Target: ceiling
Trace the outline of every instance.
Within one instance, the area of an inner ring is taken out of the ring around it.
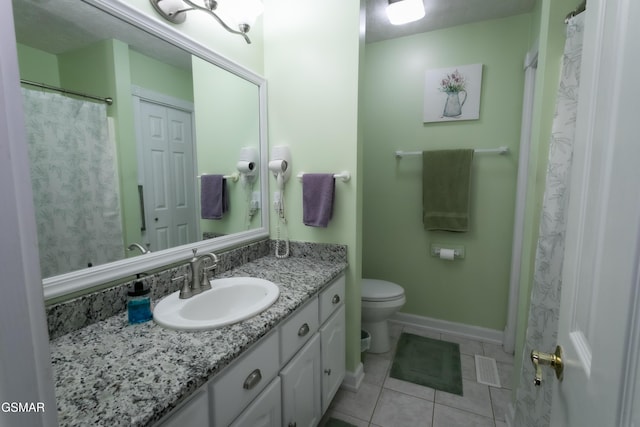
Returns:
[[[366,42],[370,43],[464,24],[506,17],[525,13],[532,10],[536,0],[424,0],[426,16],[418,21],[399,26],[390,25],[385,10],[389,0],[366,0]]]
[[[79,0],[12,0],[16,37],[18,42],[49,53],[58,54],[84,47],[98,41],[108,39],[118,39],[128,44],[132,49],[163,62],[179,67],[189,69],[191,65],[191,57],[186,52],[99,10]]]
[[[188,68],[190,64],[189,56],[175,48],[164,43],[140,31],[132,31],[132,27],[114,18],[106,19],[105,14],[78,0],[12,0],[18,41],[41,50],[56,54],[84,46],[101,39],[118,38],[130,44],[132,48],[150,56],[174,65]],[[389,0],[366,0],[366,42],[370,43],[434,30],[468,23],[505,17],[524,13],[531,10],[536,0],[424,0],[426,15],[422,20],[400,26],[391,25],[386,16],[385,10]]]

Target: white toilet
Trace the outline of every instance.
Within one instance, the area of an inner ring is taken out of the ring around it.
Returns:
[[[362,329],[370,333],[371,339],[370,347],[368,351],[372,353],[384,353],[390,350],[390,340],[387,319],[402,308],[406,301],[403,288],[397,284],[383,280],[362,278],[361,301],[362,305],[361,309]]]

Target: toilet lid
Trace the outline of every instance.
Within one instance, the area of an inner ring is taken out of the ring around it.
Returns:
[[[361,300],[372,301],[386,301],[396,299],[404,295],[404,289],[400,286],[394,283],[382,280],[374,279],[362,279]]]

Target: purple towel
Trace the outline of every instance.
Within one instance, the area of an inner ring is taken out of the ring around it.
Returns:
[[[333,174],[311,174],[305,173],[302,178],[303,190],[303,223],[308,226],[321,227],[327,227],[328,223],[332,216],[334,195],[334,179]]]
[[[222,219],[223,214],[227,212],[229,208],[228,193],[226,186],[226,181],[222,175],[201,175],[201,215],[202,219],[211,219],[218,220]]]

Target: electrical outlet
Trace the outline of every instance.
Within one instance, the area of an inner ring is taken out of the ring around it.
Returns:
[[[258,191],[254,191],[252,194],[251,204],[250,205],[252,209],[260,209],[261,200],[260,199],[261,193]]]
[[[280,211],[281,199],[281,197],[280,192],[276,191],[273,195],[273,204],[274,208],[276,211]]]

